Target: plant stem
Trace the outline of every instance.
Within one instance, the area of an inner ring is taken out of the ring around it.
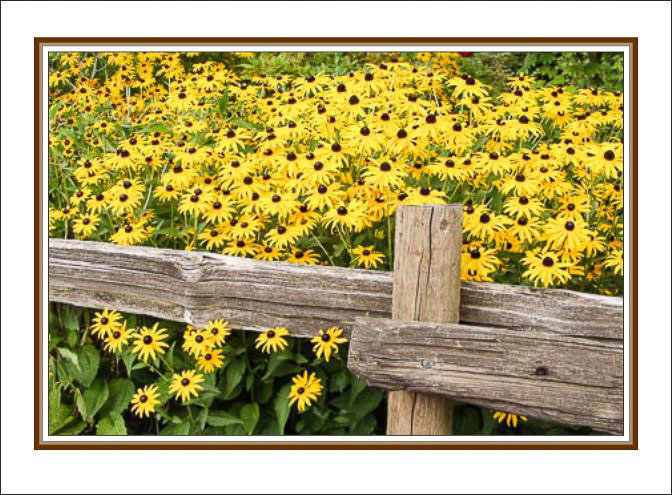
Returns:
[[[317,237],[313,234],[312,235],[313,237],[317,243],[323,251],[329,260],[332,266],[336,266],[336,265],[331,257],[327,251]]]

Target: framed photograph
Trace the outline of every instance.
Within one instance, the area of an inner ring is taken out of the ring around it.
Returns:
[[[35,449],[637,449],[637,38],[35,38]]]

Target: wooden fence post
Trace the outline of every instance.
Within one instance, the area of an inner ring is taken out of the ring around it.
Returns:
[[[392,318],[401,320],[426,321],[445,323],[457,323],[459,319],[460,295],[460,268],[462,237],[462,204],[449,205],[402,206],[397,210],[396,225]],[[394,391],[388,397],[387,435],[451,435],[454,403],[445,398],[408,391]]]

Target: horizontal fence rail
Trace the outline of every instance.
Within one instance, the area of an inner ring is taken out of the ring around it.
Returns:
[[[539,332],[515,331],[509,329],[371,318],[358,318],[355,322],[348,359],[348,368],[373,386],[390,390],[402,389],[444,396],[460,401],[561,423],[583,425],[611,433],[623,434],[623,346],[613,341],[593,340]]]
[[[259,331],[272,326],[285,326],[296,337],[313,337],[319,328],[339,324],[349,333],[355,318],[364,316],[391,318],[393,277],[391,273],[335,267],[297,265],[283,262],[268,262],[201,252],[192,252],[146,247],[127,247],[99,242],[49,239],[49,300],[94,308],[107,307],[130,313],[141,314],[203,326],[208,320],[224,318],[236,329]],[[623,299],[556,289],[540,289],[521,286],[478,282],[461,282],[460,323],[532,331],[541,331],[577,337],[623,340]]]

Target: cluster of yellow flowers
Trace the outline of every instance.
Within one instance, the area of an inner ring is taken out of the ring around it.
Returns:
[[[104,344],[104,349],[118,356],[131,339],[133,345],[131,352],[147,365],[158,372],[154,365],[159,361],[173,373],[168,391],[183,403],[199,396],[199,392],[203,390],[204,373],[210,373],[222,367],[224,360],[222,347],[230,333],[228,322],[221,320],[209,321],[205,328],[200,329],[188,324],[183,334],[182,349],[196,360],[196,366],[201,373],[194,369],[175,371],[162,357],[169,346],[165,341],[169,336],[166,330],[159,328],[159,323],[155,323],[152,327],[128,328],[127,323],[119,312],[105,308],[102,312],[97,312],[92,320],[91,333]],[[305,372],[295,376],[288,397],[290,406],[296,402],[300,413],[321,395],[322,389],[321,379],[315,377],[315,373]],[[338,345],[348,341],[342,336],[343,330],[335,326],[324,331],[320,330],[311,341],[314,345],[313,350],[318,359],[322,357],[328,362],[332,354],[338,353]],[[137,390],[131,401],[131,410],[140,417],[148,416],[156,411],[156,407],[161,404],[161,394],[156,384],[151,384]],[[256,340],[256,347],[269,354],[287,348],[288,342],[284,337],[290,336],[289,330],[283,327],[265,329]]]
[[[217,251],[229,255],[312,264],[347,264],[369,268],[391,268],[393,216],[401,204],[464,203],[463,280],[529,282],[536,285],[590,288],[593,292],[618,293],[623,268],[622,95],[596,89],[536,88],[532,77],[521,75],[509,79],[510,92],[492,97],[488,86],[467,75],[455,76],[449,54],[418,54],[413,60],[394,57],[383,63],[370,63],[355,72],[298,76],[257,74],[245,78],[221,62],[196,62],[198,54],[156,53],[61,54],[50,66],[51,101],[50,154],[52,194],[49,219],[51,235],[115,242],[124,245],[142,244]]]

